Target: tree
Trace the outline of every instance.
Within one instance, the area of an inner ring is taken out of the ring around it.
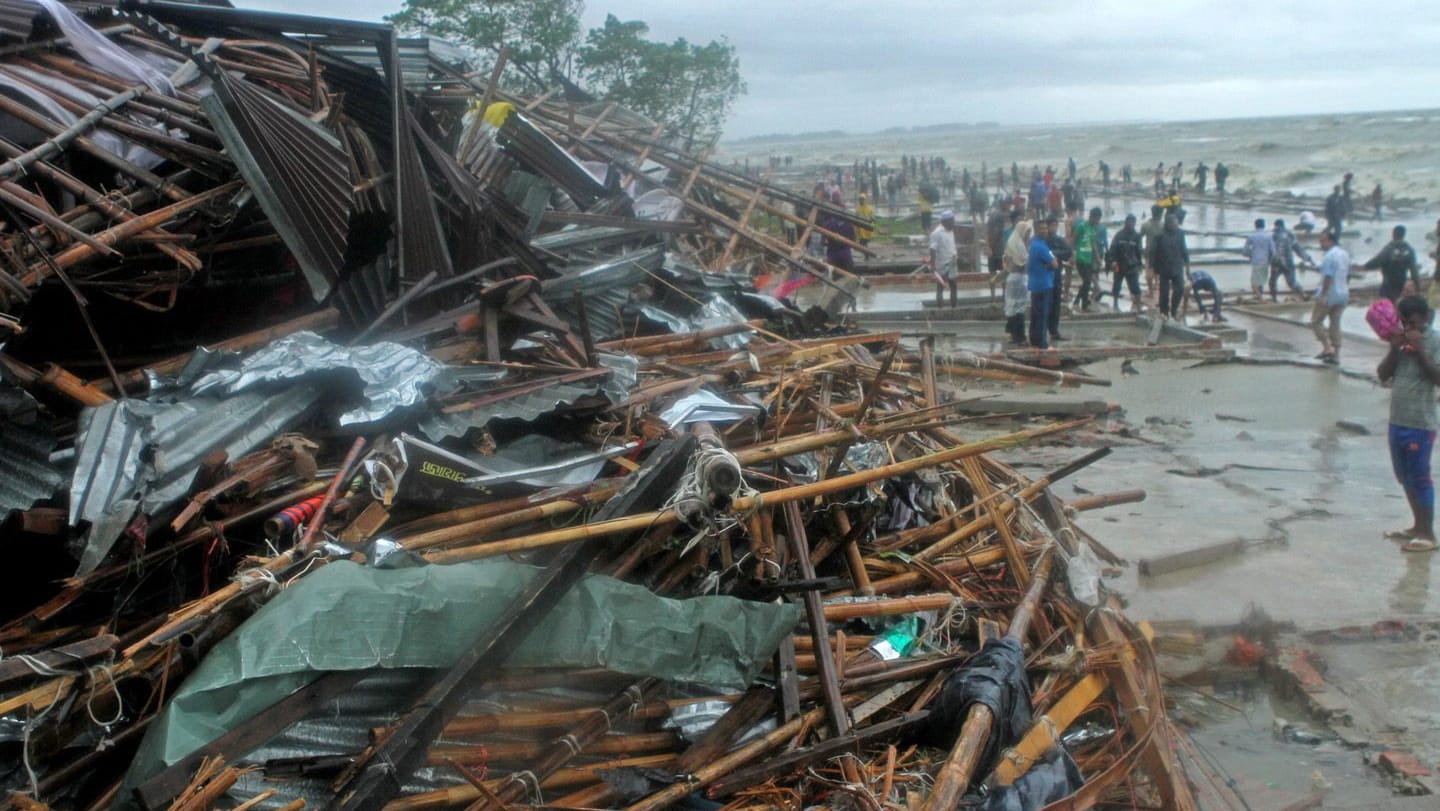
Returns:
[[[505,45],[511,48],[508,64],[522,77],[523,90],[537,91],[551,84],[554,75],[569,77],[581,33],[580,18],[583,7],[581,0],[406,0],[404,8],[385,19],[401,30],[439,37],[471,48],[492,63]]]
[[[622,21],[608,14],[603,27],[591,29],[578,55],[580,75],[594,92],[651,118],[673,125],[689,140],[716,140],[737,98],[746,91],[733,46],[724,37],[700,47],[680,38],[669,44],[647,40],[648,27],[643,21]]]
[[[555,83],[556,77],[574,80],[588,92],[671,126],[691,142],[716,140],[737,98],[746,91],[733,46],[724,37],[701,46],[679,38],[669,44],[648,40],[649,28],[642,20],[622,21],[608,14],[603,26],[590,30],[581,46],[579,17],[583,7],[581,0],[405,0],[404,9],[386,19],[402,30],[437,36],[465,45],[493,61],[506,45],[511,49],[509,63],[514,72],[506,81],[518,81],[521,92],[536,92]]]

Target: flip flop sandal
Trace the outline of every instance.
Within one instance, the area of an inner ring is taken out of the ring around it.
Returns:
[[[1383,537],[1389,540],[1396,541],[1406,541],[1413,540],[1416,536],[1412,529],[1406,528],[1387,531],[1384,533]]]
[[[1401,546],[1402,551],[1418,553],[1435,551],[1440,545],[1435,540],[1416,538],[1408,541]]]

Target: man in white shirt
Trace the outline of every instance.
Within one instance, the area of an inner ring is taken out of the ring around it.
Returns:
[[[937,306],[943,305],[943,282],[948,282],[952,308],[958,305],[957,255],[955,233],[955,216],[952,210],[947,209],[941,213],[939,224],[930,232],[928,240],[930,265],[937,278]]]
[[[1312,328],[1323,349],[1317,358],[1330,365],[1338,365],[1341,342],[1341,316],[1348,302],[1348,275],[1351,263],[1348,253],[1338,245],[1337,236],[1328,229],[1320,234],[1320,245],[1324,253],[1320,269],[1322,280],[1315,294],[1311,320]],[[1325,325],[1328,318],[1328,331]]]

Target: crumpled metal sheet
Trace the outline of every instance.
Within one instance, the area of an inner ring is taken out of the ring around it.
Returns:
[[[448,438],[462,436],[471,428],[482,427],[497,419],[519,419],[529,422],[587,396],[602,395],[615,404],[631,396],[638,379],[638,359],[632,356],[609,353],[597,353],[597,362],[612,372],[598,382],[562,383],[477,408],[453,413],[433,412],[421,418],[416,425],[432,441],[439,442]]]
[[[435,412],[421,418],[416,425],[430,440],[438,442],[447,438],[462,436],[471,428],[482,427],[497,419],[519,419],[529,422],[587,396],[594,396],[600,388],[597,384],[564,383],[481,407],[454,413]]]
[[[761,413],[762,409],[754,405],[733,403],[705,389],[701,389],[678,400],[658,416],[673,429],[683,424],[699,422],[725,423],[734,422]]]
[[[76,448],[76,471],[70,488],[70,525],[87,522],[78,575],[98,567],[137,512],[153,514],[186,496],[203,457],[221,448],[234,460],[260,446],[299,420],[320,398],[321,390],[306,383],[273,393],[249,392],[226,398],[207,396],[171,403],[126,399],[86,409],[81,417]]]
[[[192,395],[235,394],[262,384],[293,380],[312,373],[347,369],[355,372],[363,382],[367,406],[346,412],[340,419],[342,426],[378,421],[399,409],[413,406],[423,401],[425,385],[434,383],[441,375],[444,366],[423,353],[396,343],[380,342],[362,346],[346,347],[335,344],[308,330],[281,338],[247,357],[237,369],[216,370],[204,374],[191,385],[189,390]]]
[[[0,385],[0,521],[12,510],[24,510],[55,494],[66,481],[66,477],[49,459],[56,445],[56,440],[49,428],[39,417],[36,403],[27,393],[17,388]]]

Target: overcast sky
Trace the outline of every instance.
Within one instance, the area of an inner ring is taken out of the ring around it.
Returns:
[[[586,28],[601,25],[606,14],[648,22],[653,39],[705,42],[725,35],[735,47],[750,92],[737,103],[726,137],[838,129],[861,133],[893,127],[980,121],[1021,124],[1148,119],[1197,119],[1440,107],[1440,5],[1428,0],[1318,0],[1264,3],[1253,0],[1088,0],[1081,2],[942,3],[919,0],[831,0],[674,0],[664,3],[629,0],[589,0],[583,17]],[[400,0],[234,0],[240,6],[373,20],[399,9]]]

